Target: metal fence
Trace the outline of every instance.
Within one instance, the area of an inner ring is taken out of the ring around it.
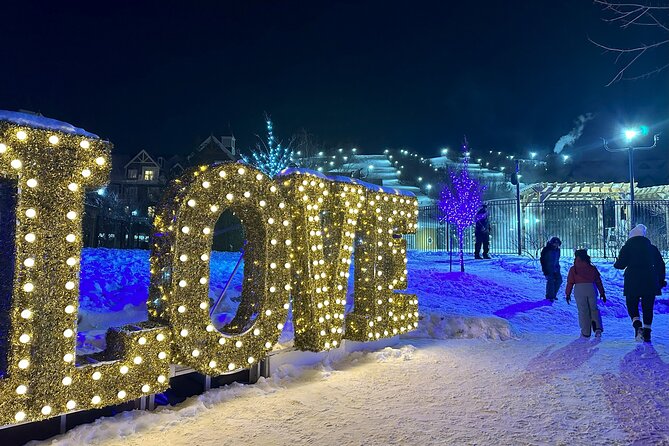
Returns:
[[[492,200],[487,202],[491,230],[490,251],[494,254],[517,254],[519,250],[525,255],[536,257],[551,236],[558,236],[562,241],[562,248],[568,251],[586,247],[593,257],[615,257],[626,240],[629,229],[630,201],[601,200],[581,200],[575,201],[549,200],[542,202],[530,202],[521,206],[521,237],[518,241],[516,201],[512,200]],[[433,251],[457,250],[457,237],[455,227],[441,221],[441,213],[435,205],[419,208],[417,233],[405,236],[410,249]],[[650,201],[634,201],[635,221],[648,227],[647,237],[659,248],[664,257],[669,257],[669,201],[665,200]],[[465,229],[464,248],[467,252],[474,252],[474,235],[473,226]]]

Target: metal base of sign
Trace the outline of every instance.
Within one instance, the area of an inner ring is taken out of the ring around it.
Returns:
[[[101,413],[99,409],[93,409],[84,411],[76,411],[46,420],[5,426],[0,426],[0,438],[2,438],[2,446],[21,445],[34,440],[44,440],[59,434],[63,434],[77,425],[91,423],[93,419],[109,415]],[[202,391],[198,393],[203,393],[213,388],[236,382],[242,382],[250,384],[256,383],[261,377],[268,378],[270,374],[270,358],[268,357],[249,368],[247,376],[243,373],[240,377],[240,371],[218,376],[201,375],[191,368],[171,364],[170,371],[170,379],[193,374],[196,379],[200,379]],[[138,410],[154,410],[156,406],[156,395],[152,394],[138,399],[133,402],[117,406],[119,411]],[[74,418],[82,418],[87,421],[79,422]]]

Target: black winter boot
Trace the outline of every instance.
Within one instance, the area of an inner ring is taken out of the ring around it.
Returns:
[[[643,334],[643,341],[646,342],[651,342],[651,328],[645,327],[644,327],[642,332]]]
[[[636,320],[634,321],[633,322],[633,326],[636,340],[638,341],[642,341],[643,336],[642,323],[640,320]]]

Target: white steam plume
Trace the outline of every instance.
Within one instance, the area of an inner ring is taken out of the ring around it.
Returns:
[[[580,138],[584,129],[586,123],[594,118],[594,115],[592,113],[588,113],[579,116],[575,121],[575,127],[567,134],[562,136],[555,144],[553,151],[558,154],[566,147],[571,146]]]

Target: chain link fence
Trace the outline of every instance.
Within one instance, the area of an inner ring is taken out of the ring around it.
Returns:
[[[494,254],[517,254],[519,250],[525,255],[536,258],[550,237],[557,236],[562,240],[562,249],[568,252],[585,247],[592,257],[614,258],[627,239],[630,228],[630,202],[610,199],[598,200],[549,200],[542,202],[530,202],[521,206],[521,235],[518,241],[516,201],[504,199],[487,201],[491,229],[490,252]],[[419,208],[417,234],[405,235],[409,249],[432,251],[444,251],[457,250],[457,236],[455,227],[441,221],[441,214],[437,205]],[[647,236],[658,248],[666,259],[669,255],[669,200],[634,201],[635,220],[648,228]],[[472,254],[474,248],[474,226],[465,229],[464,249]]]

